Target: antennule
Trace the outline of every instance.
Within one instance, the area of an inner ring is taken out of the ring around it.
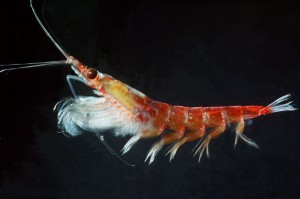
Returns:
[[[10,71],[21,69],[26,69],[40,67],[45,67],[61,65],[68,64],[65,59],[60,61],[52,61],[44,62],[28,63],[14,64],[0,65],[1,66],[15,66],[24,65],[21,67],[17,67],[7,68],[0,70],[0,73]]]
[[[32,0],[30,0],[30,6],[35,17],[40,26],[47,36],[54,44],[61,53],[67,58],[68,58],[69,54],[65,52],[62,48],[54,39],[45,27],[39,18],[38,15],[37,15],[32,3]]]

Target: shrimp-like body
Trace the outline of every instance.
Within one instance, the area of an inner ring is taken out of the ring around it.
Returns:
[[[68,76],[67,78],[75,98],[69,98],[58,103],[55,108],[58,112],[58,127],[65,133],[71,136],[76,136],[84,132],[92,132],[98,135],[101,132],[111,130],[117,136],[132,136],[122,149],[123,153],[128,152],[135,143],[141,139],[161,136],[161,139],[153,145],[148,154],[145,161],[149,159],[149,163],[153,162],[156,155],[165,144],[174,144],[166,154],[170,154],[170,160],[173,159],[179,147],[188,142],[200,140],[199,144],[196,149],[195,155],[199,153],[199,162],[204,150],[209,157],[209,152],[208,147],[211,140],[221,135],[231,123],[236,124],[235,129],[235,146],[239,137],[254,147],[258,147],[255,143],[245,136],[243,132],[245,125],[245,120],[254,118],[276,112],[289,111],[297,110],[290,104],[293,102],[285,102],[289,99],[290,95],[286,95],[276,100],[267,106],[229,106],[207,107],[193,107],[175,106],[153,100],[135,89],[119,81],[108,75],[102,73],[93,68],[89,68],[63,50],[61,46],[56,42],[44,26],[34,10],[31,0],[30,3],[34,16],[44,32],[65,57],[67,61],[42,62],[33,64],[31,63],[24,67],[19,68],[26,68],[65,64],[70,65],[78,76]],[[92,89],[97,96],[80,96],[76,95],[70,80],[76,80],[82,82]],[[18,68],[2,69],[0,72],[18,69]],[[163,133],[167,128],[172,132]]]
[[[230,124],[236,123],[235,132],[236,134],[235,145],[239,137],[252,146],[259,147],[243,134],[245,124],[245,120],[276,112],[296,110],[290,103],[292,102],[284,103],[291,95],[287,95],[283,96],[267,106],[229,106],[207,107],[193,107],[175,106],[153,100],[135,89],[119,81],[108,75],[101,73],[95,69],[89,68],[73,57],[69,56],[67,62],[72,65],[72,68],[83,82],[95,91],[100,97],[85,97],[81,96],[74,99],[68,99],[60,102],[58,110],[58,126],[69,135],[74,136],[81,134],[82,130],[96,133],[111,129],[116,136],[124,136],[129,135],[133,137],[127,142],[122,150],[125,154],[140,139],[161,136],[161,139],[152,146],[146,158],[152,163],[156,155],[163,146],[167,144],[174,144],[166,154],[170,154],[170,161],[174,158],[178,148],[186,142],[202,139],[201,143],[196,150],[195,154],[199,154],[199,161],[205,149],[208,157],[209,155],[208,146],[211,140],[221,135]],[[173,132],[162,134],[167,129]]]

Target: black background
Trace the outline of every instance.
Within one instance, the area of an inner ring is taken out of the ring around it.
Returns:
[[[299,104],[300,64],[300,30],[299,5],[294,1],[224,1],[106,0],[47,0],[43,10],[42,2],[35,0],[34,3],[40,17],[44,14],[48,23],[61,45],[71,54],[86,64],[111,75],[145,93],[153,99],[169,103],[190,106],[243,105],[253,104],[266,105],[279,97],[292,92],[295,104]],[[75,138],[68,138],[57,132],[56,113],[52,111],[56,102],[71,95],[64,76],[73,73],[68,66],[54,67],[15,71],[8,74],[0,74],[0,100],[1,114],[0,137],[1,199],[20,198],[169,198],[299,198],[300,175],[299,122],[299,111],[271,115],[255,119],[252,125],[246,127],[245,133],[260,146],[260,150],[252,148],[240,141],[234,151],[234,134],[230,130],[210,144],[211,159],[204,157],[199,165],[190,151],[196,143],[190,143],[181,148],[171,164],[161,151],[152,165],[144,163],[145,156],[155,139],[139,141],[123,158],[138,166],[132,167],[127,166],[111,155],[95,136],[88,133]],[[58,60],[64,58],[41,30],[31,12],[28,1],[20,1],[1,2],[0,11],[0,60],[2,64]],[[106,139],[118,153],[128,138],[117,138],[107,134]]]

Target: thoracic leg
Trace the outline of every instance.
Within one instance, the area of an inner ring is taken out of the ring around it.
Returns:
[[[198,161],[199,163],[203,154],[204,150],[206,150],[207,157],[209,157],[209,151],[208,147],[211,140],[212,139],[216,138],[217,137],[223,133],[226,127],[225,124],[222,124],[222,126],[216,127],[210,131],[206,137],[202,142],[196,151],[194,155],[197,155],[195,154],[199,153],[199,159]]]
[[[78,97],[76,93],[75,88],[72,83],[71,81],[78,81],[84,83],[82,84],[86,84],[82,79],[77,76],[73,75],[67,75],[67,76],[66,78],[72,93],[74,97],[74,98],[78,98]]]
[[[124,146],[122,150],[121,149],[122,153],[123,154],[127,153],[136,142],[140,139],[140,135],[138,134],[130,138]]]
[[[172,147],[166,154],[166,155],[170,154],[170,162],[173,159],[177,151],[185,142],[190,142],[199,139],[203,137],[205,133],[205,127],[203,124],[203,127],[199,130],[189,132],[186,136],[181,139],[176,143],[172,146]]]

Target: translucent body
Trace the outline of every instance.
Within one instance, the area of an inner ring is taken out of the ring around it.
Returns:
[[[145,160],[149,159],[149,163],[153,162],[156,155],[165,144],[175,143],[168,152],[172,161],[179,147],[186,142],[202,139],[201,143],[198,147],[195,154],[199,154],[199,161],[204,151],[209,155],[208,146],[210,141],[220,135],[225,131],[226,127],[233,123],[236,124],[235,130],[236,134],[235,145],[239,137],[254,147],[258,147],[255,143],[242,134],[245,126],[245,120],[268,114],[275,112],[296,110],[289,103],[281,104],[289,98],[289,95],[283,96],[268,106],[229,106],[207,107],[195,107],[173,106],[166,103],[155,101],[133,88],[119,81],[108,75],[102,74],[94,69],[90,69],[72,57],[68,57],[68,62],[80,78],[100,96],[98,97],[80,97],[77,99],[62,102],[63,106],[59,110],[59,126],[65,131],[71,135],[78,135],[81,129],[92,132],[101,132],[111,128],[116,136],[122,136],[131,135],[132,137],[126,144],[123,149],[123,153],[128,152],[133,145],[140,139],[161,136],[161,139],[152,146]],[[163,134],[166,129],[172,130],[170,132]]]
[[[105,143],[103,136],[99,136],[99,132],[104,132],[110,129],[117,136],[132,136],[122,149],[123,153],[128,152],[135,143],[140,139],[161,136],[161,139],[153,145],[148,154],[145,161],[149,158],[149,163],[153,162],[156,155],[165,144],[175,143],[167,153],[170,154],[170,160],[173,159],[179,147],[186,142],[191,141],[200,140],[196,150],[195,154],[199,154],[199,161],[205,149],[207,155],[209,155],[208,146],[211,140],[221,135],[229,124],[235,123],[235,146],[239,137],[252,146],[259,147],[243,134],[246,120],[271,113],[297,110],[290,104],[293,102],[285,102],[289,99],[290,95],[286,95],[276,100],[267,106],[229,106],[207,107],[192,107],[174,106],[164,103],[155,101],[133,88],[115,79],[108,75],[101,73],[95,69],[89,68],[63,50],[63,49],[49,33],[37,15],[32,5],[32,0],[30,0],[30,6],[35,17],[40,26],[47,36],[65,57],[66,61],[43,62],[37,63],[28,63],[23,67],[5,69],[0,72],[10,71],[22,68],[28,68],[66,64],[70,65],[78,76],[67,76],[68,83],[75,98],[66,99],[58,103],[55,109],[58,109],[58,125],[63,131],[71,136],[76,136],[84,132],[91,132],[96,134],[107,148],[112,151],[110,147]],[[74,80],[82,82],[94,90],[98,97],[86,96],[77,96],[70,80]],[[162,134],[168,128],[171,132]]]

